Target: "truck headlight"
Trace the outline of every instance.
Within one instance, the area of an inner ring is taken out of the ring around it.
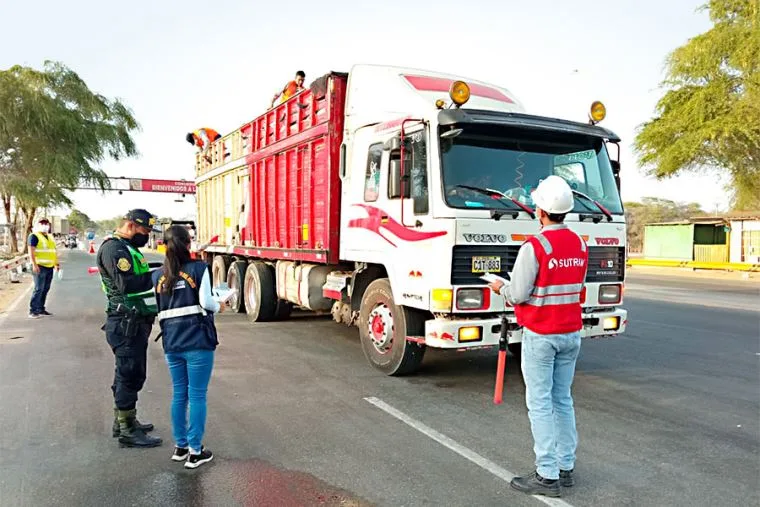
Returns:
[[[621,285],[617,284],[612,285],[601,285],[599,289],[599,294],[598,299],[600,304],[615,304],[620,303],[621,299]]]
[[[488,308],[490,305],[490,288],[473,288],[471,289],[461,289],[457,290],[456,301],[456,308],[460,310],[475,310]]]

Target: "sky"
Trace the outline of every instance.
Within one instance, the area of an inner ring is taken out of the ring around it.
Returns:
[[[17,64],[41,67],[45,60],[59,60],[78,73],[92,90],[111,98],[120,98],[131,108],[142,129],[134,135],[140,158],[101,164],[109,176],[192,180],[195,149],[183,139],[188,131],[206,125],[226,134],[265,111],[272,97],[300,68],[307,73],[307,82],[332,70],[346,72],[356,63],[399,65],[457,74],[506,87],[520,99],[528,112],[585,122],[591,101],[603,100],[608,114],[602,124],[621,136],[622,192],[625,201],[651,196],[698,203],[709,211],[728,207],[722,179],[717,174],[687,174],[659,182],[645,176],[631,149],[637,128],[654,114],[669,52],[711,27],[707,12],[696,10],[705,0],[668,0],[574,1],[459,0],[362,2],[319,2],[295,0],[288,2],[216,1],[157,1],[107,2],[90,0],[18,2],[4,1],[0,11],[3,20],[0,41],[0,70]],[[156,215],[182,218],[195,213],[195,199],[189,196],[177,204],[177,194],[76,192],[72,195],[76,206],[94,219],[112,218],[134,207],[145,207]]]

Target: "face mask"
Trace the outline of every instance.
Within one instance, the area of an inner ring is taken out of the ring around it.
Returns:
[[[148,243],[149,237],[147,234],[135,233],[129,241],[134,247],[139,248],[143,247]]]
[[[40,228],[41,232],[45,233],[49,233],[50,229],[50,226],[48,225],[41,225]]]

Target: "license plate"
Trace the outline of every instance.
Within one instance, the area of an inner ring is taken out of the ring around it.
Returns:
[[[501,272],[501,263],[500,265],[501,258],[496,256],[491,257],[472,257],[472,273]]]

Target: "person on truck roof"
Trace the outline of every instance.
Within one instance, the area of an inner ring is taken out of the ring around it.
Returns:
[[[273,107],[278,97],[282,97],[280,101],[282,103],[299,92],[304,90],[303,84],[305,80],[305,75],[304,71],[300,70],[296,72],[295,79],[286,84],[282,91],[275,94],[269,107]]]
[[[210,128],[205,127],[186,134],[186,140],[191,144],[198,147],[198,151],[202,153],[206,159],[210,162],[207,152],[211,144],[222,137],[218,132]]]

